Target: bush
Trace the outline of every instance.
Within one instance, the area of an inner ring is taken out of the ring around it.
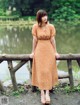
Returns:
[[[75,0],[73,3],[73,0],[70,0],[66,1],[63,0],[59,1],[52,1],[51,5],[52,3],[52,7],[50,11],[51,16],[51,20],[52,19],[56,21],[72,21],[78,19],[80,19],[80,16],[77,12],[77,8],[75,8],[77,3],[76,2]]]
[[[0,9],[0,16],[5,16],[7,14],[2,10],[4,9]]]

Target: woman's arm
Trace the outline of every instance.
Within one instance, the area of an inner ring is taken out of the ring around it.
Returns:
[[[56,46],[55,36],[56,34],[56,30],[54,26],[55,25],[51,25],[51,40],[50,40],[53,47],[55,51],[55,54],[56,58],[59,58],[60,56],[57,51]]]
[[[37,45],[37,37],[35,36],[33,36],[33,40],[32,47],[32,52],[33,54],[35,50]]]
[[[32,51],[30,55],[30,58],[33,58],[35,49],[36,49],[38,39],[37,38],[37,25],[35,23],[32,27],[32,34],[33,38],[32,45]]]
[[[54,36],[50,38],[52,39],[50,40],[52,45],[55,50],[55,53],[57,53],[56,44],[55,37]]]
[[[35,49],[36,49],[37,43],[37,37],[35,36],[33,36],[32,49],[32,51],[30,55],[30,58],[33,58]]]
[[[51,43],[55,50],[55,54],[56,58],[59,58],[60,56],[56,49],[56,43],[54,35],[52,38],[51,36]]]

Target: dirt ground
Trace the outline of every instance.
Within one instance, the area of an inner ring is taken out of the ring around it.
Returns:
[[[64,94],[60,92],[55,94],[54,93],[52,94],[53,93],[50,94],[51,98],[51,105],[80,105],[80,94],[78,93],[76,93]],[[18,98],[10,96],[9,98],[10,102],[9,105],[42,105],[40,101],[40,93],[36,94],[38,93],[34,93],[30,91],[25,95],[20,95],[20,97]]]
[[[58,92],[53,91],[53,93],[50,93],[51,100],[51,104],[49,105],[80,105],[80,93],[79,92],[65,93],[62,91],[56,91]],[[40,101],[40,91],[34,92],[31,91],[31,87],[27,92],[24,93],[19,95],[18,97],[10,95],[9,97],[8,95],[9,101],[9,105],[42,105]]]

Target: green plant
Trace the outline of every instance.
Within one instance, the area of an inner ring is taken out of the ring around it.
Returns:
[[[70,88],[70,86],[68,86],[68,85],[63,88],[63,91],[66,93],[77,92],[77,91],[80,92],[80,84],[77,84],[79,85],[72,87],[74,88]]]
[[[51,5],[52,3],[52,7],[50,11],[51,17],[54,21],[68,21],[79,20],[80,19],[80,15],[77,11],[79,10],[77,9],[80,4],[75,1],[77,0],[72,1],[74,0],[70,0],[64,1],[65,0],[58,1],[60,0],[56,1],[52,0]]]
[[[19,93],[25,92],[24,91],[24,87],[22,86],[18,89]]]
[[[20,94],[24,92],[24,87],[22,86],[20,86],[17,91],[12,90],[14,91],[12,91],[11,95],[19,97]]]
[[[0,16],[5,16],[6,14],[7,13],[2,10],[4,9],[0,9]]]
[[[19,91],[13,91],[12,94],[14,96],[19,96],[20,95]]]

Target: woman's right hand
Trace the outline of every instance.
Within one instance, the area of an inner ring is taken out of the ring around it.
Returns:
[[[33,58],[34,54],[34,53],[33,51],[30,55],[30,58]]]

